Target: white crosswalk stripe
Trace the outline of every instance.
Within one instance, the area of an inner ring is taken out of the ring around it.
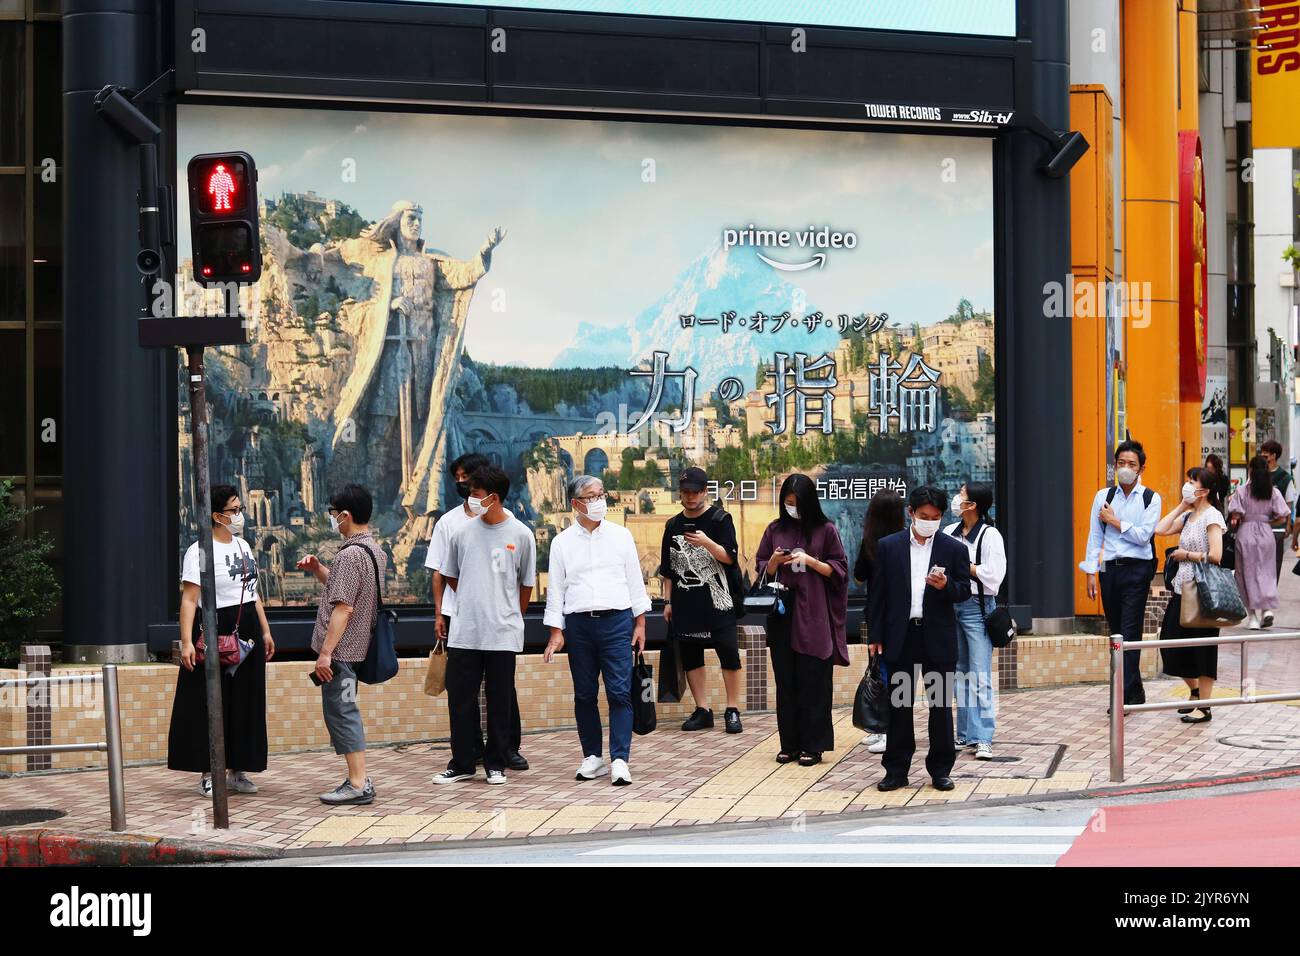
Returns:
[[[812,843],[754,844],[646,844],[621,844],[588,851],[585,856],[766,856],[813,855],[884,856],[910,855],[923,856],[968,855],[992,856],[1001,855],[1061,855],[1069,849],[1070,843],[1043,844],[1039,843],[890,843],[868,844]]]
[[[947,836],[1012,837],[1029,836],[1038,837],[1061,836],[1074,838],[1082,832],[1083,827],[1077,826],[970,826],[882,825],[847,831],[839,835],[846,837],[861,837],[882,835],[897,836]]]

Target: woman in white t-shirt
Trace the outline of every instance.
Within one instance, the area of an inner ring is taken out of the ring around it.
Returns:
[[[265,771],[267,763],[266,703],[265,698],[266,662],[274,656],[275,646],[258,591],[257,563],[253,549],[242,537],[244,518],[241,503],[232,485],[213,486],[211,500],[218,633],[227,635],[235,631],[253,646],[232,675],[223,669],[221,685],[228,788],[241,794],[258,791],[246,773]],[[182,571],[183,592],[180,610],[181,659],[168,739],[168,768],[202,774],[198,790],[206,797],[211,794],[205,669],[196,659],[196,643],[202,628],[200,547],[196,541],[185,553]],[[205,638],[205,647],[216,653],[216,640]]]
[[[956,744],[958,748],[972,748],[977,759],[992,759],[995,727],[994,697],[995,693],[992,671],[992,645],[984,620],[997,606],[997,596],[1006,573],[1007,562],[1003,537],[987,518],[993,503],[993,488],[986,483],[967,482],[952,500],[951,511],[961,520],[945,528],[945,533],[961,539],[967,546],[970,556],[971,597],[954,606],[958,627],[958,656],[956,674]]]

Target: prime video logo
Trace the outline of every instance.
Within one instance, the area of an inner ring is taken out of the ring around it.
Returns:
[[[56,893],[51,898],[50,925],[60,928],[107,927],[130,927],[137,938],[151,934],[151,915],[152,901],[150,893],[82,893],[75,884],[68,893]]]

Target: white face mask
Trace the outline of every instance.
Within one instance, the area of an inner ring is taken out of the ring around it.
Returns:
[[[938,532],[941,523],[940,519],[922,519],[915,517],[913,519],[913,527],[917,535],[924,539],[928,539]]]
[[[1191,482],[1188,482],[1183,485],[1182,491],[1183,501],[1187,504],[1192,505],[1196,503],[1198,493],[1200,489],[1197,485]]]
[[[242,534],[245,526],[245,518],[242,512],[233,516],[229,516],[229,520],[225,528],[233,535],[238,536]]]
[[[467,499],[467,506],[470,512],[475,516],[482,516],[490,509],[482,503],[490,496],[483,498],[477,498],[472,496]]]
[[[1121,467],[1116,471],[1116,476],[1119,483],[1125,485],[1131,485],[1136,482],[1138,475],[1136,470],[1129,467]]]
[[[792,519],[799,520],[800,515],[796,506],[785,505],[785,510]]]
[[[953,499],[951,506],[951,510],[954,515],[960,517],[963,515],[966,500],[959,496]]]
[[[341,533],[340,521],[335,514],[328,514],[331,530],[335,533]]]
[[[607,511],[607,504],[605,498],[602,497],[594,500],[585,502],[586,512],[586,516],[589,520],[596,521],[602,521]]]

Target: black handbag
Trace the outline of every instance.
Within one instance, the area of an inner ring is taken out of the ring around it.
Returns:
[[[1008,607],[997,603],[994,595],[995,606],[991,612],[986,611],[984,587],[976,574],[975,578],[981,613],[984,617],[986,631],[994,648],[1003,648],[1011,644],[1016,635],[1016,627]],[[982,546],[982,539],[987,529],[987,525],[977,537],[976,546],[975,564],[979,566]]]
[[[371,629],[371,637],[365,659],[357,664],[355,671],[358,680],[367,684],[379,684],[388,681],[398,673],[399,667],[395,644],[396,613],[384,606],[381,581],[377,561],[369,548],[358,543],[341,547],[340,551],[351,546],[359,547],[370,558],[374,571],[376,584],[377,606],[375,622]]]
[[[744,608],[747,613],[771,614],[776,608],[777,602],[777,595],[768,580],[765,567],[758,580],[750,588],[744,599]]]
[[[879,660],[876,655],[870,655],[868,667],[858,686],[855,696],[852,720],[855,728],[872,733],[888,733],[890,710],[887,688],[880,674]]]
[[[631,691],[633,710],[633,732],[637,735],[645,735],[655,731],[657,724],[657,718],[655,698],[656,691],[653,671],[653,667],[647,663],[642,653],[637,652],[634,662]]]
[[[670,635],[660,652],[657,691],[657,701],[665,703],[676,703],[681,701],[684,676],[682,670],[677,638]]]

